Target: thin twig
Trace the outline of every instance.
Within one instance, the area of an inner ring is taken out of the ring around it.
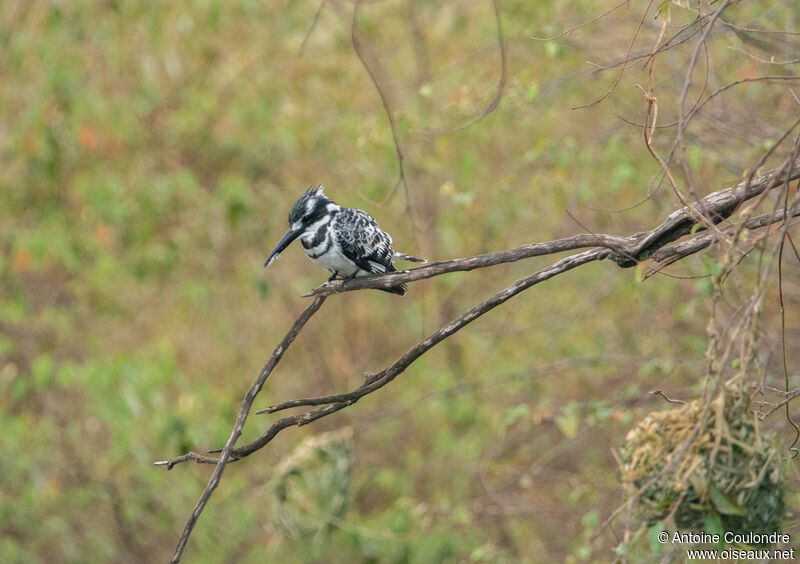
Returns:
[[[614,90],[620,81],[627,67],[626,66],[639,33],[643,25],[649,11],[653,4],[654,0],[650,0],[638,24],[633,36],[630,41],[624,60],[621,67],[612,84],[607,91],[603,95],[591,102],[570,108],[574,110],[587,108],[594,105],[606,99]]]
[[[685,105],[689,88],[692,82],[692,76],[701,48],[706,52],[706,73],[703,87],[692,109],[697,106],[702,94],[705,90],[708,80],[709,67],[708,62],[708,53],[706,41],[717,19],[727,7],[731,0],[725,0],[713,14],[699,39],[690,59],[688,68],[679,99],[678,116],[678,127],[675,141],[664,166],[664,171],[668,173],[668,168],[676,146],[680,156],[680,161],[688,187],[688,193],[691,198],[695,193],[691,172],[686,155],[686,150],[683,135],[687,123],[686,118]],[[682,204],[687,205],[683,197],[670,174],[671,185],[676,196]],[[692,208],[698,218],[704,217],[704,209],[700,208],[696,210]],[[714,227],[712,222],[708,227]]]
[[[631,0],[622,0],[621,2],[605,12],[579,25],[567,29],[556,35],[549,37],[542,37],[530,36],[529,38],[533,40],[546,42],[561,38],[577,30],[590,25],[615,11],[624,5],[628,5]]]
[[[800,80],[800,76],[788,75],[785,76],[773,75],[759,77],[747,78],[735,81],[724,86],[711,93],[701,102],[688,111],[685,121],[688,122],[707,102],[731,88],[742,84],[765,81],[795,81]],[[644,124],[635,122],[614,111],[615,116],[625,122],[638,128],[651,127]],[[677,126],[680,122],[677,121],[666,124],[655,126],[655,129],[665,129]]]
[[[668,402],[673,404],[686,405],[686,402],[682,400],[674,399],[669,398],[662,390],[658,389],[657,390],[651,391],[650,394],[655,395],[659,395]]]
[[[313,19],[301,43],[299,51],[300,51],[300,55],[304,54],[305,48],[309,39],[317,25],[319,19],[322,11],[327,3],[327,0],[322,0],[319,5],[316,11]]]
[[[788,406],[789,403],[798,397],[800,397],[800,390],[793,390],[788,396],[777,404],[773,406],[770,410],[763,414],[759,415],[760,420],[765,420],[768,416],[785,406]]]
[[[399,185],[403,187],[406,204],[406,212],[411,223],[412,231],[416,234],[417,229],[412,208],[409,188],[405,173],[404,156],[398,136],[396,125],[391,107],[386,93],[372,68],[367,61],[358,34],[358,9],[362,0],[354,1],[351,28],[351,41],[355,52],[362,65],[367,72],[379,96],[390,127],[398,166],[398,179],[387,199],[388,200],[394,193]]]
[[[499,0],[492,0],[496,24],[497,41],[501,66],[500,73],[494,97],[480,114],[462,124],[452,128],[444,130],[435,130],[425,129],[424,133],[434,136],[442,136],[461,131],[481,121],[495,110],[499,105],[504,94],[507,77],[507,57],[502,26],[499,4]]]
[[[779,301],[781,322],[782,357],[785,381],[785,390],[789,394],[789,372],[787,354],[785,306],[783,292],[783,275],[782,266],[783,250],[788,234],[789,225],[788,220],[788,216],[784,220],[781,239],[779,247],[777,260]],[[787,401],[785,411],[785,415],[787,420],[793,428],[795,432],[795,436],[788,449],[794,453],[795,458],[800,451],[795,446],[800,438],[800,427],[792,418],[789,406]],[[784,200],[783,205],[788,215],[795,209],[796,200],[789,206],[789,183],[788,177],[791,173],[791,166],[795,163],[790,162],[789,169],[787,173],[787,179],[784,183]],[[793,156],[796,156],[800,150],[800,134],[795,140]],[[790,243],[794,249],[794,246],[790,238]]]

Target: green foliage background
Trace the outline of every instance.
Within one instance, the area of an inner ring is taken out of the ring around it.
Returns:
[[[501,69],[491,3],[389,0],[360,7],[358,24],[366,58],[388,95],[405,158],[408,191],[399,186],[395,148],[380,97],[350,43],[352,3],[327,2],[301,51],[318,2],[215,1],[133,2],[75,0],[70,2],[5,1],[0,6],[0,456],[0,562],[166,561],[211,469],[186,463],[167,473],[151,462],[224,444],[245,391],[306,300],[298,296],[327,277],[293,246],[266,272],[261,263],[284,230],[288,208],[306,186],[320,182],[338,203],[368,210],[394,238],[397,249],[434,260],[472,255],[585,231],[565,210],[593,231],[626,234],[650,228],[676,206],[671,192],[662,188],[639,207],[658,168],[641,141],[641,131],[614,116],[641,121],[645,103],[635,84],[648,80],[641,66],[631,68],[608,100],[583,110],[570,110],[602,95],[615,75],[585,64],[622,58],[645,4],[550,42],[534,40],[584,22],[613,6],[613,2],[500,2],[508,65],[503,102],[485,119],[453,134],[429,135],[470,121],[492,100]],[[389,562],[535,562],[607,560],[620,540],[600,525],[623,500],[611,453],[635,420],[664,402],[647,394],[656,387],[688,399],[702,388],[709,285],[703,280],[657,276],[641,285],[642,269],[620,270],[611,262],[589,265],[530,290],[431,351],[386,389],[315,425],[287,431],[265,450],[229,468],[189,543],[188,562],[340,561]],[[329,299],[263,389],[257,408],[286,399],[349,390],[457,314],[553,259],[543,258],[413,284],[405,299],[377,292],[348,293]],[[353,425],[355,445],[350,509],[330,532],[312,541],[284,539],[268,528],[270,470],[306,435]],[[696,183],[707,193],[731,184],[761,155],[796,107],[786,87],[756,82],[733,90],[725,100],[729,114],[755,118],[765,127],[730,135],[699,120],[689,131],[689,155]],[[729,47],[739,40],[733,33],[711,45],[714,87],[749,76],[781,73]],[[673,121],[691,43],[659,64],[660,123]],[[757,26],[796,29],[797,15],[784,3],[733,6],[730,14]],[[764,338],[776,337],[776,296],[765,296]],[[673,268],[678,275],[705,275],[714,262],[697,258]],[[245,430],[245,441],[266,429],[272,416],[253,416]],[[651,45],[661,23],[647,16],[641,50]],[[797,264],[787,265],[787,294],[797,299]],[[797,300],[786,317],[791,339],[798,336]],[[693,15],[672,6],[674,26],[691,22]],[[769,364],[766,382],[778,386],[783,374]],[[659,132],[654,143],[668,151],[670,137]],[[757,266],[746,260],[740,273],[746,280]],[[698,95],[703,73],[698,69],[690,95]]]

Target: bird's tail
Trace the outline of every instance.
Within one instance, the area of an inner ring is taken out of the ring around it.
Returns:
[[[386,292],[395,294],[403,296],[407,293],[407,288],[406,284],[401,284],[387,288],[376,288]]]
[[[394,254],[394,258],[403,260],[411,262],[422,263],[428,262],[424,259],[416,257],[395,251]]]

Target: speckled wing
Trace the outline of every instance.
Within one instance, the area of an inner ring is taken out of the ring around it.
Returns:
[[[343,208],[336,217],[333,231],[344,255],[351,260],[361,269],[373,274],[395,271],[391,261],[393,257],[392,240],[390,236],[380,229],[376,221],[364,211],[350,208]]]

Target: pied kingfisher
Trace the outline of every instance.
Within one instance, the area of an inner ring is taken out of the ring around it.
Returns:
[[[414,262],[427,262],[423,259],[393,251],[392,239],[369,214],[361,210],[339,206],[324,194],[324,186],[318,185],[307,190],[294,204],[288,216],[289,229],[271,253],[263,266],[268,267],[286,247],[299,237],[306,254],[313,261],[332,273],[329,282],[338,276],[350,278],[395,271],[392,261],[396,258]],[[404,296],[408,290],[405,283],[381,290]]]

